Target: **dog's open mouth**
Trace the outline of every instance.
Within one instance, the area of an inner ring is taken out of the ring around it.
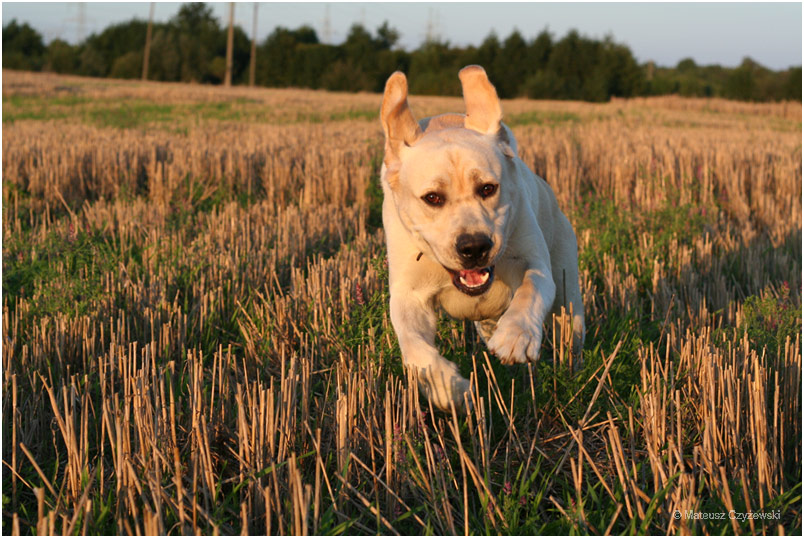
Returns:
[[[448,270],[452,277],[452,281],[456,288],[467,295],[474,296],[480,295],[486,292],[491,286],[494,276],[494,266],[484,268],[458,271]]]

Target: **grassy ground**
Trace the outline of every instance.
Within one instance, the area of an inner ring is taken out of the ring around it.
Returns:
[[[479,342],[470,324],[443,320],[438,345],[476,384],[476,410],[463,417],[433,412],[405,376],[390,321],[378,178],[382,146],[378,96],[120,82],[3,72],[3,532],[82,534],[329,534],[664,534],[799,534],[801,530],[801,105],[658,98],[601,104],[512,101],[502,104],[526,163],[550,183],[577,232],[588,333],[582,370],[570,370],[566,322],[552,319],[540,363],[504,368]],[[463,109],[458,99],[413,97],[411,104],[418,117]]]

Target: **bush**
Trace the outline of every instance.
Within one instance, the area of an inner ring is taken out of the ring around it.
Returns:
[[[110,74],[111,78],[136,79],[140,78],[142,73],[143,55],[141,52],[133,52],[133,51],[118,57],[114,62]]]
[[[331,91],[370,91],[372,83],[365,73],[364,73],[349,61],[339,60],[332,65],[325,73],[322,78],[322,87]]]
[[[546,70],[541,70],[527,78],[520,89],[520,93],[532,99],[548,99],[559,98],[561,91],[561,80],[554,72]]]
[[[776,293],[770,287],[758,296],[752,295],[746,299],[743,309],[744,316],[742,326],[743,335],[747,333],[749,339],[759,353],[766,348],[768,354],[776,355],[783,350],[785,341],[788,336],[793,338],[800,329],[801,321],[801,311],[796,308],[794,300],[790,295],[790,289],[788,283],[784,282]]]
[[[78,65],[78,60],[75,48],[68,43],[59,39],[54,39],[48,46],[45,55],[43,70],[59,73],[74,73]]]

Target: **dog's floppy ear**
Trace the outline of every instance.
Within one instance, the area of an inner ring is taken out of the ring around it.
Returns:
[[[408,89],[406,77],[402,72],[397,71],[392,74],[386,82],[380,114],[385,136],[385,155],[386,165],[390,166],[393,162],[399,159],[400,148],[404,145],[410,146],[416,142],[421,135],[421,130],[410,109],[407,101]]]
[[[463,68],[459,73],[466,109],[465,127],[486,134],[496,134],[500,129],[500,124],[502,117],[501,105],[495,89],[489,80],[485,71],[480,65],[470,65]]]
[[[506,130],[501,126],[502,114],[501,105],[495,87],[491,84],[485,71],[480,65],[470,65],[463,68],[459,73],[466,109],[466,114],[463,127],[485,134],[495,134],[503,152],[508,157],[514,158],[516,150],[512,148]]]

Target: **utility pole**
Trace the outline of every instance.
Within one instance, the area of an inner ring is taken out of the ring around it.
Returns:
[[[234,2],[230,2],[230,11],[228,33],[226,59],[226,68],[224,84],[225,87],[230,87],[231,83],[233,44],[233,30],[234,8]]]
[[[81,2],[76,2],[75,5],[77,9],[76,16],[65,19],[64,22],[75,23],[76,34],[75,38],[76,40],[76,44],[80,44],[84,37],[86,20],[85,3]]]
[[[323,25],[323,42],[326,44],[330,44],[331,36],[330,10],[329,2],[325,6],[325,15]]]
[[[151,40],[152,32],[152,26],[154,11],[154,2],[151,2],[150,6],[149,19],[146,35],[145,47],[144,51],[142,75],[142,80],[145,81],[148,79],[148,75],[149,59]]]
[[[425,39],[425,43],[430,44],[435,40],[434,26],[433,19],[433,10],[431,7],[428,11],[428,19],[427,23]]]
[[[85,7],[86,7],[84,2],[78,2],[78,32],[79,36],[78,41],[79,43],[85,36],[85,28],[86,20]]]
[[[250,66],[249,75],[249,86],[252,87],[255,85],[256,61],[256,42],[257,24],[258,6],[258,2],[254,2],[253,28],[251,48]]]

